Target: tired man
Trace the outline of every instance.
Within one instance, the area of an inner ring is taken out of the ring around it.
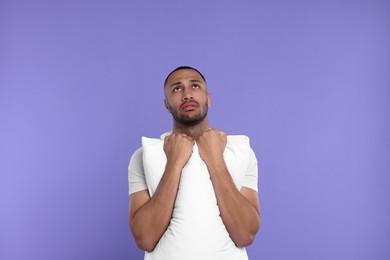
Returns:
[[[207,115],[211,100],[204,76],[196,69],[189,67],[178,67],[167,76],[164,85],[165,107],[173,118],[173,131],[164,134],[158,139],[142,137],[142,147],[133,154],[129,166],[129,185],[130,201],[129,222],[132,233],[139,248],[145,251],[145,259],[150,260],[239,260],[248,259],[245,247],[252,243],[260,225],[260,210],[257,191],[257,177],[258,173],[256,156],[250,146],[248,136],[227,136],[225,132],[210,128]]]

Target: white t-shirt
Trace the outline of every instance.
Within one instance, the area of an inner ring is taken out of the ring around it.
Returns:
[[[238,248],[231,239],[221,218],[214,191],[206,165],[199,155],[198,148],[195,142],[191,157],[182,171],[180,182],[172,218],[168,227],[153,252],[145,252],[145,260],[219,260],[243,260],[248,259],[245,248]],[[142,138],[142,147],[135,152],[130,160],[128,171],[129,189],[129,194],[147,189],[152,197],[165,170],[166,156],[163,147],[165,134],[163,134],[160,139]],[[229,172],[237,188],[247,187],[257,191],[258,170],[256,157],[249,144],[249,138],[245,136],[228,136],[224,157]]]

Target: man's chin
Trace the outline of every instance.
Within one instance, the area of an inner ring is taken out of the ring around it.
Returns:
[[[193,116],[191,117],[185,117],[175,118],[175,120],[179,123],[183,125],[192,126],[199,124],[206,118],[202,116]]]

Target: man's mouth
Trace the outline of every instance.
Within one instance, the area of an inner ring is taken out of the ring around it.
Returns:
[[[198,104],[196,102],[192,101],[190,102],[184,103],[181,107],[183,111],[188,112],[186,111],[191,111],[197,108],[198,106]]]

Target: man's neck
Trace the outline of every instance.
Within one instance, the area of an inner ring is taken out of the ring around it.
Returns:
[[[197,140],[203,131],[208,130],[209,128],[208,121],[206,117],[201,123],[193,126],[188,126],[177,123],[179,122],[174,121],[173,128],[173,133],[183,133],[187,135],[192,137],[195,140]]]

